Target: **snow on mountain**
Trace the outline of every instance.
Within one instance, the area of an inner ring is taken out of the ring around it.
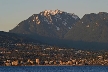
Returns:
[[[38,34],[42,36],[55,37],[60,38],[58,37],[63,37],[73,26],[75,23],[76,22],[80,19],[77,15],[73,14],[58,10],[58,9],[54,10],[45,10],[41,12],[38,14],[34,14],[26,20],[23,21],[18,24],[18,26],[17,26],[13,29],[9,31],[15,33],[31,34]]]
[[[60,28],[56,26],[57,30],[60,30]]]

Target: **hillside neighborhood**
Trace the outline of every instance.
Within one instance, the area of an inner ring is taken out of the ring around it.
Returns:
[[[17,43],[16,44],[12,44],[7,46],[7,47],[0,46],[0,65],[3,66],[28,66],[45,65],[56,65],[54,66],[63,65],[79,66],[84,65],[108,65],[108,52],[106,51],[92,51],[78,50],[71,48],[70,49],[57,47],[55,46],[42,45],[36,44],[29,44],[21,43],[23,44]]]

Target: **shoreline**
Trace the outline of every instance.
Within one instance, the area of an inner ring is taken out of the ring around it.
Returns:
[[[18,65],[20,66],[0,66],[1,67],[26,67],[30,66],[34,67],[37,66],[51,66],[49,67],[54,66],[73,66],[73,67],[77,66],[81,67],[82,66],[108,66],[108,65],[26,65],[22,66]]]

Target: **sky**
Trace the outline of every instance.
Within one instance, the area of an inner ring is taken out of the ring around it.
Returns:
[[[81,18],[86,14],[94,13],[103,12],[108,12],[108,0],[0,0],[0,31],[5,31],[7,32],[12,29],[20,23],[21,21],[26,20],[26,19],[34,14],[37,14],[42,11],[47,10],[53,10],[58,9],[62,11],[64,11],[70,13],[74,13],[80,17]]]

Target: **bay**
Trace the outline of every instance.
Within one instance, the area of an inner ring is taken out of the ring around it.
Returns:
[[[108,72],[108,66],[16,66],[18,67],[10,66],[1,66],[0,68],[0,72]]]

